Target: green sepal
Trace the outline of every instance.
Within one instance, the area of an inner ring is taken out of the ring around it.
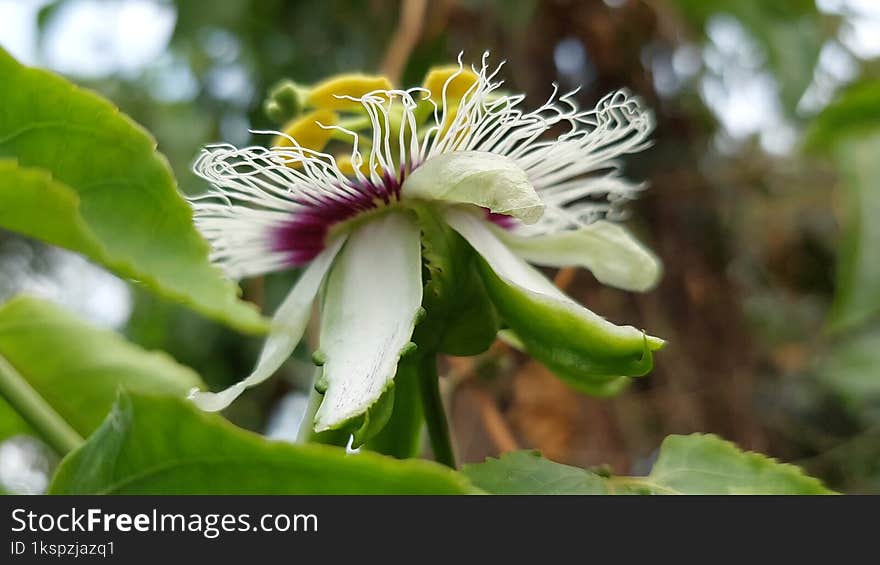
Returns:
[[[461,356],[475,355],[486,351],[493,342],[500,326],[500,319],[476,270],[476,254],[462,237],[448,226],[434,211],[425,206],[417,206],[416,210],[422,235],[422,256],[426,271],[423,303],[425,314],[416,327],[413,339],[423,351],[432,351]]]
[[[424,420],[418,378],[419,355],[411,354],[401,359],[394,381],[394,407],[389,419],[381,431],[367,441],[365,445],[367,449],[402,459],[417,457],[420,449],[422,426]]]
[[[617,328],[603,320],[599,323],[554,300],[509,284],[500,278],[481,257],[477,263],[489,296],[507,324],[511,327],[530,355],[573,386],[587,393],[605,396],[618,392],[627,382],[620,377],[636,377],[646,375],[653,366],[652,351],[662,346],[662,342],[655,339],[650,340],[641,332],[614,333],[607,328]]]
[[[360,419],[361,421],[360,425],[353,433],[352,447],[358,448],[378,434],[388,422],[391,417],[395,404],[395,387],[393,385],[386,389],[377,401],[373,403]]]
[[[323,371],[319,366],[316,371],[315,382],[309,401],[309,405],[303,420],[298,438],[298,442],[313,443],[340,446],[347,446],[351,440],[351,446],[355,448],[360,447],[381,432],[391,417],[395,406],[396,386],[390,386],[368,409],[365,413],[346,421],[331,429],[319,432],[314,432],[314,419],[318,408],[323,401],[322,389],[326,390],[326,382],[322,383]]]

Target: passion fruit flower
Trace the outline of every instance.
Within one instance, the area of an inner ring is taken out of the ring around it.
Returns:
[[[524,349],[567,381],[591,392],[608,393],[629,376],[641,376],[651,369],[652,354],[663,342],[631,326],[616,326],[570,299],[529,263],[550,267],[573,265],[589,269],[601,283],[639,292],[656,284],[660,263],[618,223],[619,204],[634,197],[642,187],[620,178],[618,157],[644,149],[653,126],[652,116],[626,91],[611,93],[590,110],[579,109],[573,94],[554,94],[534,111],[520,109],[525,96],[500,91],[499,67],[488,68],[485,55],[480,68],[451,67],[430,72],[422,88],[395,90],[382,77],[343,76],[308,89],[296,86],[297,105],[314,109],[277,134],[273,148],[214,145],[205,149],[193,167],[211,185],[209,192],[193,200],[196,225],[213,246],[212,258],[234,279],[303,266],[301,276],[274,315],[273,326],[252,375],[220,393],[193,391],[190,397],[206,411],[222,410],[245,389],[268,379],[290,355],[302,337],[313,306],[322,292],[318,362],[324,366],[318,387],[325,394],[314,419],[315,431],[335,429],[364,416],[392,385],[401,356],[414,348],[410,342],[419,319],[432,314],[423,276],[439,276],[441,268],[432,270],[422,244],[429,223],[442,226],[477,258],[467,263],[495,310]],[[331,139],[349,142],[351,152],[339,157],[321,151]]]

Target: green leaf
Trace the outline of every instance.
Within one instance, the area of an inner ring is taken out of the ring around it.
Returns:
[[[238,428],[218,416],[201,412],[184,400],[122,394],[109,418],[83,446],[63,461],[49,490],[55,494],[227,494],[463,494],[477,492],[460,474],[428,461],[414,460],[402,461],[368,452],[347,456],[344,449],[316,444],[296,445],[273,441]]]
[[[462,471],[476,486],[492,494],[611,494],[611,489],[606,478],[583,469],[558,463],[545,459],[536,451],[518,451],[503,454],[497,459],[487,459],[484,463],[464,465]]]
[[[238,288],[207,261],[208,246],[193,226],[191,209],[178,192],[173,175],[164,157],[155,151],[155,139],[102,98],[73,85],[52,73],[22,66],[0,48],[0,99],[4,100],[0,115],[0,226],[79,252],[122,276],[136,280],[165,297],[187,304],[197,311],[245,331],[263,331],[266,325],[252,306],[238,300]]]
[[[741,451],[732,443],[710,434],[694,434],[686,436],[673,435],[666,438],[661,446],[658,458],[645,482],[646,487],[657,493],[710,494],[832,494],[819,480],[805,475],[798,466],[782,463],[758,453]]]
[[[821,49],[826,37],[822,19],[813,0],[787,0],[783,2],[769,2],[765,0],[672,0],[683,15],[694,27],[704,30],[710,18],[719,14],[728,14],[736,18],[747,30],[762,49],[766,58],[768,68],[774,73],[780,88],[780,97],[787,112],[793,114],[801,97],[811,82]]]
[[[832,331],[838,331],[860,325],[873,318],[880,312],[880,265],[876,251],[880,245],[880,193],[880,130],[868,135],[847,137],[835,143],[833,155],[841,175],[845,191],[845,216],[843,220],[843,231],[837,263],[837,286],[830,316],[830,327]]]
[[[500,459],[488,460],[484,463],[465,466],[462,471],[478,487],[494,494],[833,494],[820,481],[805,475],[798,467],[778,462],[761,454],[740,451],[736,446],[713,435],[695,434],[687,436],[673,435],[666,438],[661,447],[658,458],[648,477],[622,477],[608,476],[553,462],[542,458],[534,452],[516,452],[502,455]]]
[[[0,360],[8,363],[45,402],[80,435],[85,437],[98,427],[110,409],[120,387],[136,391],[169,394],[183,398],[191,388],[202,384],[200,378],[190,369],[178,364],[164,353],[144,351],[113,332],[89,326],[54,305],[27,297],[18,297],[0,306]]]
[[[38,237],[44,241],[78,251],[100,263],[108,264],[110,260],[100,242],[79,215],[79,199],[75,192],[68,187],[54,180],[48,172],[42,169],[23,167],[13,160],[0,158],[0,200],[4,204],[0,208],[0,226],[29,236]],[[29,210],[39,211],[41,220],[37,222]]]

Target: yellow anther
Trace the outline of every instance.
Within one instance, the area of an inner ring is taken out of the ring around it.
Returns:
[[[438,137],[442,137],[446,135],[458,116],[459,108],[459,104],[456,102],[452,102],[447,105],[444,113],[441,114],[441,120]]]
[[[441,102],[443,94],[444,85],[446,85],[446,97],[451,100],[460,99],[478,80],[478,76],[472,71],[466,68],[460,68],[456,65],[437,67],[431,69],[426,76],[423,83],[423,87],[430,91],[432,99],[436,102]],[[450,81],[449,80],[456,73],[460,73]],[[449,81],[448,85],[445,84]]]
[[[389,79],[383,76],[356,74],[342,74],[326,80],[315,85],[309,93],[307,101],[310,105],[320,108],[335,109],[351,108],[359,103],[339,96],[348,96],[358,98],[374,90],[389,90],[393,88]]]
[[[300,146],[307,149],[318,151],[322,150],[332,137],[333,130],[325,128],[320,125],[329,126],[335,125],[338,120],[337,114],[333,111],[321,109],[310,113],[289,123],[284,127],[283,132],[295,141]],[[276,136],[273,141],[273,147],[290,147],[295,146],[288,138],[281,136]]]
[[[337,155],[335,157],[336,163],[340,171],[346,176],[353,177],[356,175],[354,166],[350,155]],[[369,163],[365,161],[360,164],[359,171],[366,176],[370,175]],[[376,171],[379,168],[377,164]]]

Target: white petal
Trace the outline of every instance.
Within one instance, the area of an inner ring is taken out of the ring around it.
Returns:
[[[645,291],[656,285],[662,270],[659,259],[633,237],[625,227],[612,222],[601,220],[575,230],[567,230],[539,236],[521,236],[513,232],[497,229],[496,233],[519,256],[534,264],[553,267],[577,266],[589,269],[600,282],[626,290]]]
[[[536,222],[543,213],[544,205],[524,171],[510,159],[501,155],[480,151],[458,151],[434,156],[418,167],[404,183],[402,190],[407,198],[420,198],[478,205],[494,212],[513,216],[528,224]]]
[[[448,224],[465,238],[476,251],[483,257],[494,272],[508,284],[534,295],[541,299],[570,311],[601,330],[607,336],[629,341],[643,339],[641,332],[630,326],[616,326],[568,297],[543,275],[516,255],[495,235],[487,222],[469,211],[458,209],[450,209],[445,213]],[[663,341],[657,338],[645,336],[652,348],[661,346]]]
[[[508,282],[527,290],[574,304],[572,300],[563,293],[545,277],[518,257],[501,241],[494,235],[488,222],[467,211],[459,209],[451,209],[446,212],[446,219],[449,225],[466,239],[470,244],[488,263],[497,274]]]
[[[253,371],[248,377],[226,389],[216,393],[200,391],[196,389],[190,392],[189,398],[204,411],[218,411],[227,407],[246,389],[262,382],[272,376],[291,354],[302,337],[309,319],[312,306],[327,272],[345,240],[340,236],[310,263],[274,315],[271,331],[264,344],[259,358]]]
[[[315,417],[315,431],[322,431],[339,427],[347,421],[364,413],[392,383],[401,352],[410,341],[422,300],[420,229],[410,213],[390,212],[366,223],[352,232],[329,277],[322,310],[320,349],[324,361],[323,379],[327,386],[322,404]]]

